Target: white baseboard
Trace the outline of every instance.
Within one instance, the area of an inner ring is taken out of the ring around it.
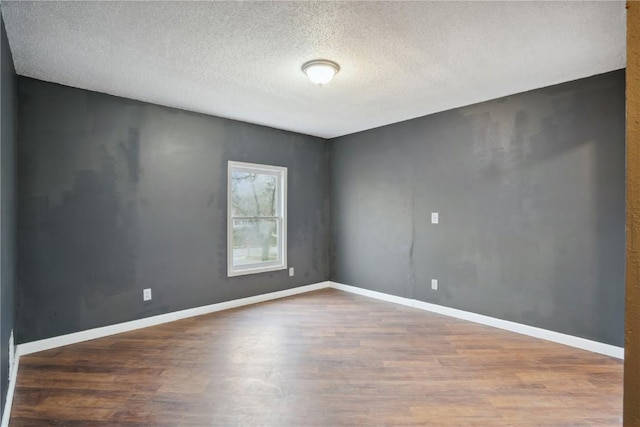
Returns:
[[[164,314],[107,326],[30,342],[18,345],[17,350],[20,355],[25,355],[46,350],[77,343],[157,325],[191,317],[258,303],[331,287],[330,281],[318,283],[260,295],[223,302]]]
[[[21,344],[15,347],[15,356],[8,389],[7,396],[0,427],[8,427],[19,365],[20,356],[81,342],[161,324],[196,316],[248,305],[286,297],[331,287],[331,283],[327,281],[318,283],[235,300],[193,308],[146,318],[69,334]]]
[[[0,427],[8,427],[9,423],[13,399],[15,392],[16,383],[18,370],[19,368],[20,356],[19,352],[16,351],[15,357],[13,361],[13,365],[9,381],[6,399]]]
[[[0,427],[8,426],[19,365],[20,356],[99,338],[196,316],[267,301],[327,288],[332,288],[381,300],[424,310],[493,327],[582,349],[620,359],[624,359],[624,349],[619,347],[530,326],[443,306],[333,282],[328,281],[270,293],[164,314],[127,322],[21,344],[16,347],[14,366],[12,370],[4,411]]]
[[[330,282],[332,288],[377,299],[411,307],[414,307],[416,300],[411,299],[403,297],[396,296],[376,291],[368,290],[363,288],[342,284],[335,282]]]
[[[586,339],[475,313],[439,305],[342,284],[334,282],[327,281],[318,283],[270,293],[164,314],[108,326],[26,343],[17,345],[16,357],[81,342],[187,318],[276,299],[326,288],[332,288],[381,300],[412,307],[522,334],[602,354],[620,359],[624,359],[624,348]]]
[[[589,351],[624,360],[624,348],[611,345],[552,331],[487,316],[475,313],[439,305],[364,289],[357,287],[331,282],[331,287],[337,289],[385,301],[391,302],[424,310],[505,330]]]

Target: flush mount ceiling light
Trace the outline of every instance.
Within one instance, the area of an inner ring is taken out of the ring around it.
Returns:
[[[302,70],[312,82],[321,85],[330,82],[334,76],[340,69],[339,65],[333,61],[325,60],[311,60],[302,65]]]

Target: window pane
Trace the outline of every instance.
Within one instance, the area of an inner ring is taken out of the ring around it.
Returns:
[[[239,266],[277,261],[279,260],[278,247],[277,243],[278,239],[278,228],[276,219],[252,219],[250,220],[233,220],[233,257],[232,261],[234,266]]]
[[[242,216],[246,217],[265,216],[277,216],[277,176],[273,174],[267,174],[238,170],[233,170],[231,178],[232,206],[232,216]]]

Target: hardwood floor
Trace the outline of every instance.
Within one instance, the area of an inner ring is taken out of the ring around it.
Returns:
[[[622,404],[622,361],[521,335],[334,290],[324,290],[270,302],[193,318],[21,357],[10,426],[357,426],[621,426]]]

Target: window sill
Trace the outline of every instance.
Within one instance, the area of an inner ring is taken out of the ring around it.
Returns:
[[[282,270],[286,270],[288,266],[279,264],[277,265],[268,266],[264,267],[260,267],[241,269],[236,270],[232,271],[228,271],[227,277],[233,277],[252,274],[256,274],[260,273],[277,271]]]

